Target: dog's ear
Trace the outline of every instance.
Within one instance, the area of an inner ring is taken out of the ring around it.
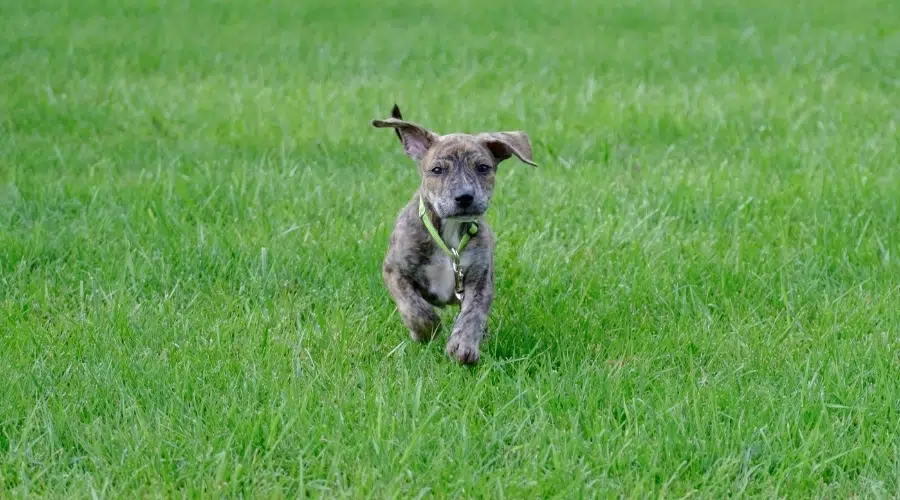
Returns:
[[[384,120],[372,120],[372,125],[377,128],[394,128],[403,145],[405,151],[408,156],[417,161],[421,159],[427,151],[438,139],[438,135],[416,124],[403,120],[398,106],[395,104],[392,110],[392,117]]]
[[[532,161],[532,149],[529,138],[524,132],[519,131],[509,132],[483,133],[476,136],[479,141],[487,147],[499,163],[509,158],[514,155],[521,161],[534,167],[538,165]]]

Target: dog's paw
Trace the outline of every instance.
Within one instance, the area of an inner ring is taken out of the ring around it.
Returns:
[[[478,362],[480,356],[479,351],[478,344],[470,340],[456,336],[452,336],[449,340],[446,346],[446,351],[447,355],[463,364],[474,364]]]
[[[423,331],[424,332],[418,332],[414,330],[410,330],[410,337],[413,341],[423,343],[427,343],[431,341],[438,336],[439,328],[436,329]]]
[[[410,329],[410,336],[413,341],[425,343],[430,342],[439,335],[442,327],[440,319],[435,315],[434,317],[415,322]]]

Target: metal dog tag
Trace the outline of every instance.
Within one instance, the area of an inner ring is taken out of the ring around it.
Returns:
[[[463,282],[464,278],[464,275],[462,271],[459,256],[457,250],[452,248],[453,255],[452,264],[455,280],[455,288],[454,292],[457,300],[462,301],[464,290]]]

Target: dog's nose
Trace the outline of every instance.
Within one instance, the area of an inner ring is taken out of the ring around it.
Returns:
[[[455,197],[456,203],[461,207],[465,208],[471,205],[474,199],[473,195],[469,194],[463,194]]]

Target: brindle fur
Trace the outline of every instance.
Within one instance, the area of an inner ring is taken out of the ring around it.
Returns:
[[[431,341],[440,331],[440,318],[433,308],[460,304],[460,312],[446,346],[446,353],[462,363],[470,364],[478,361],[480,344],[483,338],[494,295],[494,234],[482,217],[490,205],[497,164],[513,156],[533,166],[531,145],[528,136],[522,132],[503,132],[472,135],[460,134],[439,135],[418,125],[403,120],[396,104],[389,119],[372,121],[374,127],[395,129],[407,155],[416,161],[422,178],[421,185],[397,218],[383,266],[383,278],[404,323],[415,341]],[[418,213],[420,196],[424,199],[427,213],[447,244],[455,249],[470,221],[477,221],[478,229],[461,256],[464,292],[461,305],[454,295],[451,259],[443,253],[427,231]],[[442,169],[440,173],[432,172],[435,167]]]

